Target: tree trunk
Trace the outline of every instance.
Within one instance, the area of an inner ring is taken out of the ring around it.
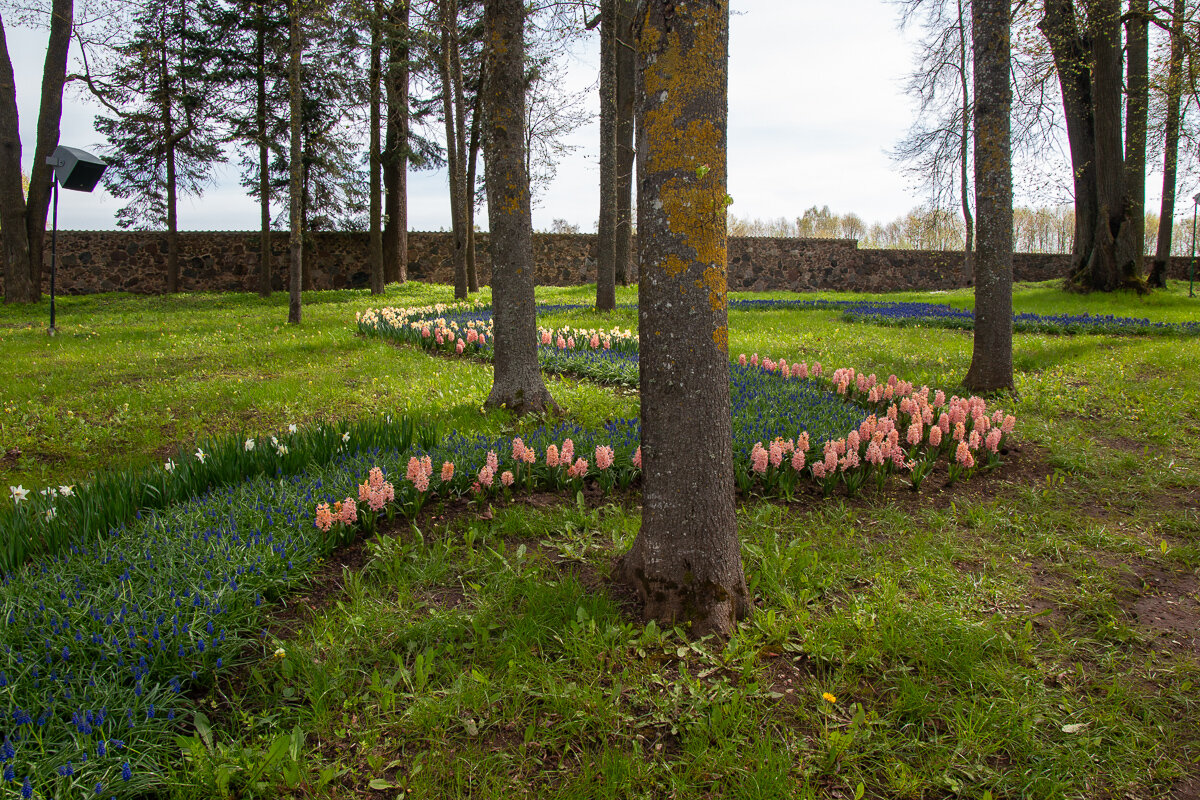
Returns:
[[[1125,186],[1128,203],[1127,213],[1135,275],[1142,276],[1145,248],[1145,176],[1148,116],[1148,74],[1149,70],[1148,37],[1149,14],[1148,0],[1130,0],[1129,14],[1126,21],[1127,62],[1126,69]]]
[[[728,635],[750,607],[737,536],[732,460],[727,315],[726,155],[729,6],[727,0],[676,4],[670,0],[651,0],[639,5],[637,123],[640,377],[642,398],[643,517],[639,535],[618,566],[618,575],[633,585],[644,602],[647,616],[666,624],[691,624],[692,635]]]
[[[381,30],[383,10],[380,0],[374,0],[372,7],[369,80],[369,172],[370,262],[370,292],[374,295],[383,294],[385,279],[381,223],[382,203],[382,191],[380,175],[381,147],[381,119],[382,39]]]
[[[31,280],[29,244],[27,228],[26,202],[21,180],[21,146],[18,119],[15,80],[2,19],[0,19],[0,235],[3,241],[5,277],[5,303],[35,302]]]
[[[599,185],[600,191],[597,242],[597,265],[596,310],[609,311],[615,308],[615,233],[617,206],[616,167],[616,39],[616,0],[600,0],[600,61],[599,90],[600,106]]]
[[[958,0],[957,7],[958,14],[959,54],[958,72],[962,96],[961,100],[962,114],[960,136],[960,197],[964,226],[963,278],[970,282],[974,277],[974,224],[970,202],[968,180],[970,140],[970,129],[972,113],[968,75],[966,32],[966,17],[963,0]]]
[[[1183,0],[1174,0],[1170,38],[1170,51],[1166,92],[1166,107],[1163,186],[1157,240],[1156,253],[1147,282],[1151,287],[1166,288],[1166,274],[1171,252],[1175,210],[1180,118],[1180,106],[1182,91],[1182,73],[1184,38],[1183,33],[1185,5]]]
[[[464,87],[461,60],[461,48],[458,32],[457,0],[450,0],[453,24],[450,30],[451,79],[454,89],[455,127],[455,146],[457,151],[458,179],[460,191],[462,234],[468,293],[476,293],[479,289],[474,248],[473,214],[474,210],[474,184],[468,182]]]
[[[632,196],[634,161],[633,139],[634,135],[635,55],[633,44],[633,2],[629,0],[617,0],[616,67],[616,212],[614,255],[614,281],[624,286],[629,286],[632,263]]]
[[[302,205],[303,183],[301,134],[302,110],[301,58],[303,46],[299,0],[290,0],[289,82],[290,131],[289,168],[289,311],[288,322],[295,325],[301,323],[301,295],[303,264],[303,214]]]
[[[0,147],[5,151],[0,157],[0,224],[4,241],[5,302],[35,302],[40,298],[45,228],[51,196],[52,168],[45,163],[59,145],[62,98],[73,17],[73,0],[53,0],[48,45],[44,63],[37,130],[27,198],[22,190],[20,164],[21,152],[15,84],[2,21],[0,20],[0,109]]]
[[[524,0],[485,0],[485,53],[486,97],[485,174],[491,238],[494,329],[494,382],[486,404],[509,409],[517,415],[557,408],[541,377],[538,353],[532,243],[530,189],[523,153],[525,141],[524,22]]]
[[[976,206],[978,213],[978,249],[975,267],[975,315],[973,359],[963,384],[974,391],[994,391],[1013,388],[1012,335],[1012,243],[1013,229],[1010,118],[1012,95],[1010,80],[1010,0],[974,0],[972,40],[974,56],[975,134],[974,141]]]
[[[439,73],[442,86],[442,102],[446,143],[448,177],[450,193],[453,246],[452,260],[455,290],[455,299],[466,299],[469,291],[466,271],[463,202],[463,188],[459,181],[458,151],[454,109],[454,89],[451,74],[451,44],[450,27],[457,24],[457,16],[451,16],[451,0],[439,0],[438,7],[439,15],[441,51],[438,60]]]
[[[392,6],[388,74],[386,83],[388,111],[385,151],[382,158],[385,196],[385,223],[383,235],[385,278],[388,283],[403,283],[407,281],[407,179],[409,120],[409,0],[397,0]]]
[[[172,95],[169,72],[166,61],[165,42],[161,56],[161,85],[163,89],[161,108],[163,130],[165,141],[166,195],[167,251],[167,293],[172,294],[179,292],[179,268],[177,222],[177,180],[175,159],[178,137],[175,130],[171,111]]]
[[[270,230],[270,209],[271,191],[269,171],[269,162],[266,77],[266,18],[265,0],[258,2],[259,17],[256,46],[256,121],[258,140],[258,156],[260,207],[260,230],[259,295],[267,299],[272,293],[272,250]]]
[[[1090,261],[1097,215],[1095,161],[1090,60],[1078,28],[1071,0],[1046,0],[1043,17],[1038,26],[1050,45],[1062,95],[1072,169],[1075,216],[1074,245],[1069,275],[1075,275]]]
[[[466,174],[467,200],[466,206],[467,260],[468,284],[472,291],[478,291],[479,285],[475,233],[475,190],[477,178],[477,167],[480,144],[481,121],[482,113],[483,82],[481,74],[473,105],[471,128],[467,154],[467,170]]]

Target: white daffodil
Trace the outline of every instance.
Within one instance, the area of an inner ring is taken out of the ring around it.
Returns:
[[[343,433],[342,437],[342,441],[345,442],[349,442],[350,438],[350,435],[348,431]]]
[[[253,438],[248,438],[244,443],[244,450],[248,452],[254,450],[255,446],[255,442]]]
[[[56,518],[57,514],[54,507],[50,507],[45,510],[45,520],[49,522]]]
[[[42,488],[39,493],[43,496],[46,497],[56,498],[58,496],[57,489],[53,487]]]
[[[281,456],[286,455],[289,451],[287,445],[278,445],[276,449],[278,455]]]
[[[297,432],[297,425],[293,423],[288,426],[289,433],[294,434]]]
[[[274,436],[272,434],[271,439],[272,446],[278,447],[278,439]]]
[[[29,493],[29,490],[26,490],[22,485],[12,486],[10,484],[10,495],[14,503],[18,505],[21,501],[25,500]]]
[[[277,659],[282,659],[286,657],[286,650],[282,647],[278,647],[274,652],[273,656]]]
[[[177,465],[170,458],[164,463],[164,468],[168,473],[172,473]]]
[[[195,454],[196,459],[201,463],[205,463],[205,459],[207,458],[208,454],[204,453],[202,449],[198,448]]]
[[[58,488],[60,496],[67,497],[73,496],[74,492],[74,488],[73,485],[60,485]]]

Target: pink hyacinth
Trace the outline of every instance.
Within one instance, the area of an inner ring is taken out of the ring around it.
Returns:
[[[944,391],[938,390],[935,394],[933,403],[932,405],[936,407],[940,407],[945,405],[946,401],[946,397]]]
[[[321,503],[316,508],[315,526],[325,532],[329,531],[334,521],[334,517],[331,511],[328,503]]]
[[[480,469],[478,476],[478,483],[484,487],[489,488],[492,486],[494,477],[494,470],[486,465]]]
[[[406,479],[412,482],[423,472],[421,465],[420,459],[414,456],[409,459],[406,471]]]
[[[953,437],[957,441],[962,442],[966,437],[965,423],[961,422],[955,423]]]
[[[975,464],[974,458],[966,442],[959,442],[955,456],[957,462],[962,466],[968,469],[973,468]]]
[[[847,450],[847,442],[844,438],[833,441],[833,448],[838,456],[843,456]]]
[[[352,498],[347,497],[343,500],[341,510],[338,518],[344,525],[353,525],[357,520],[357,506],[355,502]]]
[[[920,444],[923,439],[922,422],[914,422],[908,427],[906,439],[909,445],[916,446]]]
[[[575,349],[575,340],[573,336],[567,338],[567,349]]]
[[[430,483],[430,476],[422,472],[413,483],[418,492],[424,493],[429,489]]]
[[[435,335],[435,339],[436,343],[440,345],[444,344],[444,338],[440,328]]]
[[[894,423],[898,418],[898,410],[896,404],[889,404],[887,411],[887,418]]]
[[[884,460],[884,456],[882,448],[879,443],[872,441],[867,448],[865,458],[868,463],[878,466],[883,464]]]
[[[1012,432],[1015,427],[1016,420],[1014,416],[1010,414],[1004,417],[1000,430],[1006,435]]]
[[[632,462],[635,468],[640,469],[642,468],[642,456],[641,447],[639,446],[635,451],[632,457]]]
[[[522,461],[524,455],[525,445],[521,437],[517,437],[512,440],[512,458],[516,461]]]
[[[820,362],[814,362],[811,368],[810,372],[813,377],[820,377],[822,373],[822,367]]]
[[[382,489],[374,489],[369,492],[367,500],[368,506],[373,512],[377,512],[383,509],[386,504],[386,496]]]
[[[973,430],[969,433],[968,442],[969,447],[973,450],[978,450],[982,444],[982,436],[978,430]]]
[[[465,349],[465,345],[463,340],[459,339],[456,344],[455,349],[456,354],[461,355]]]
[[[453,478],[455,470],[455,465],[450,461],[444,461],[440,473],[441,480],[444,482],[448,482]]]
[[[560,463],[570,465],[570,464],[574,458],[574,444],[572,439],[568,438],[563,441],[563,444],[560,450]]]
[[[851,431],[846,438],[847,450],[857,453],[860,443],[860,437],[858,431]]]
[[[805,464],[806,455],[804,450],[797,448],[792,455],[791,462],[792,467],[796,472],[800,472],[804,468]]]
[[[588,469],[588,462],[582,458],[578,458],[575,462],[567,471],[567,476],[572,479],[585,477]]]
[[[556,444],[552,444],[547,447],[546,454],[546,465],[550,468],[554,468],[559,466],[559,453]]]
[[[466,340],[468,344],[473,344],[477,342],[479,337],[478,333],[475,329],[470,329],[467,334],[467,338]]]
[[[985,442],[985,444],[988,450],[994,453],[998,452],[1000,442],[1002,435],[1002,431],[998,428],[993,428],[988,433]]]
[[[929,445],[934,448],[940,447],[943,432],[941,428],[937,426],[932,426],[929,431]]]
[[[384,483],[384,475],[382,469],[376,466],[371,469],[368,474],[368,483],[371,488],[380,488]]]
[[[759,357],[757,353],[753,353],[750,359],[751,366],[759,366]]]
[[[808,374],[807,365],[802,362],[800,363],[793,363],[791,368],[792,376],[795,378],[807,378]]]
[[[747,362],[747,358],[745,354],[741,353],[738,358],[738,362],[740,366],[746,366]]]
[[[825,465],[821,462],[813,463],[811,470],[814,477],[818,479],[822,479],[826,476],[827,472]]]
[[[592,334],[589,344],[592,349],[599,349],[600,345],[600,337],[596,334]]]
[[[541,344],[548,346],[552,343],[552,334],[548,331],[543,331],[541,335]]]
[[[940,428],[943,435],[949,435],[951,423],[949,414],[946,412],[942,412],[939,417],[937,425]]]
[[[790,368],[785,359],[780,359],[777,366],[778,370],[782,377],[787,378],[790,374]]]
[[[498,455],[493,451],[488,451],[486,458],[486,465],[493,475],[498,471]]]
[[[831,474],[836,471],[838,463],[838,455],[835,449],[827,449],[825,453],[824,462],[825,471]]]
[[[1003,410],[997,410],[992,416],[991,420],[994,426],[1000,427],[1003,424],[1004,414]]]
[[[795,444],[795,451],[806,452],[810,447],[810,438],[808,432],[804,430],[797,438]]]
[[[514,479],[514,474],[510,471],[504,471],[500,477],[501,482],[505,487],[509,487],[513,485]]]
[[[752,449],[750,457],[752,470],[758,474],[762,474],[767,471],[769,456],[768,452],[764,449],[761,442],[756,442]]]
[[[775,441],[769,446],[769,459],[771,466],[778,468],[781,464],[783,459],[784,448],[781,442]]]
[[[429,327],[426,326],[421,328],[421,334],[423,338],[430,338],[431,334]]]
[[[595,459],[596,465],[599,470],[606,470],[613,464],[614,458],[614,454],[613,449],[609,446],[597,446],[595,449]]]
[[[857,468],[860,464],[860,458],[857,451],[853,450],[848,450],[846,454],[839,462],[839,467],[843,472],[852,469]]]
[[[559,349],[566,349],[567,345],[566,339],[560,334],[557,338],[556,343],[556,347]]]

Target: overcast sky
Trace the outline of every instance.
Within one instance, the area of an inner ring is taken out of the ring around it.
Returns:
[[[731,211],[741,217],[798,217],[807,207],[828,205],[836,213],[856,212],[868,222],[893,220],[922,201],[887,154],[911,123],[914,105],[900,90],[914,50],[910,41],[898,31],[896,9],[884,0],[840,0],[836,2],[798,2],[794,0],[732,0],[729,135],[729,191],[735,201]],[[557,178],[534,209],[534,228],[548,229],[553,218],[562,218],[588,232],[594,230],[598,204],[597,124],[581,128],[571,139],[581,147],[559,164]],[[240,230],[257,228],[258,208],[238,184],[235,165],[218,167],[217,182],[200,197],[181,200],[178,223],[183,230]],[[8,43],[14,62],[26,172],[31,158],[46,32],[9,30]],[[408,189],[410,230],[437,230],[450,227],[445,172],[410,173]],[[59,225],[67,229],[113,229],[120,202],[98,189],[94,195],[62,192]],[[61,144],[98,150],[103,142],[91,123],[98,106],[71,87],[65,99]],[[569,67],[569,82],[582,87],[593,82],[599,56],[595,36],[578,47]],[[1157,208],[1156,180],[1148,180],[1148,207]]]

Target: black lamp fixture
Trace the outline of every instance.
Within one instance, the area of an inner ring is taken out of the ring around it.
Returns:
[[[56,249],[58,193],[59,187],[82,192],[92,192],[107,167],[106,162],[91,154],[80,149],[59,145],[52,156],[47,157],[46,163],[53,168],[53,195],[54,201],[53,218],[51,276],[50,291],[50,323],[48,334],[52,336],[56,334],[56,315],[55,300],[56,278]]]

